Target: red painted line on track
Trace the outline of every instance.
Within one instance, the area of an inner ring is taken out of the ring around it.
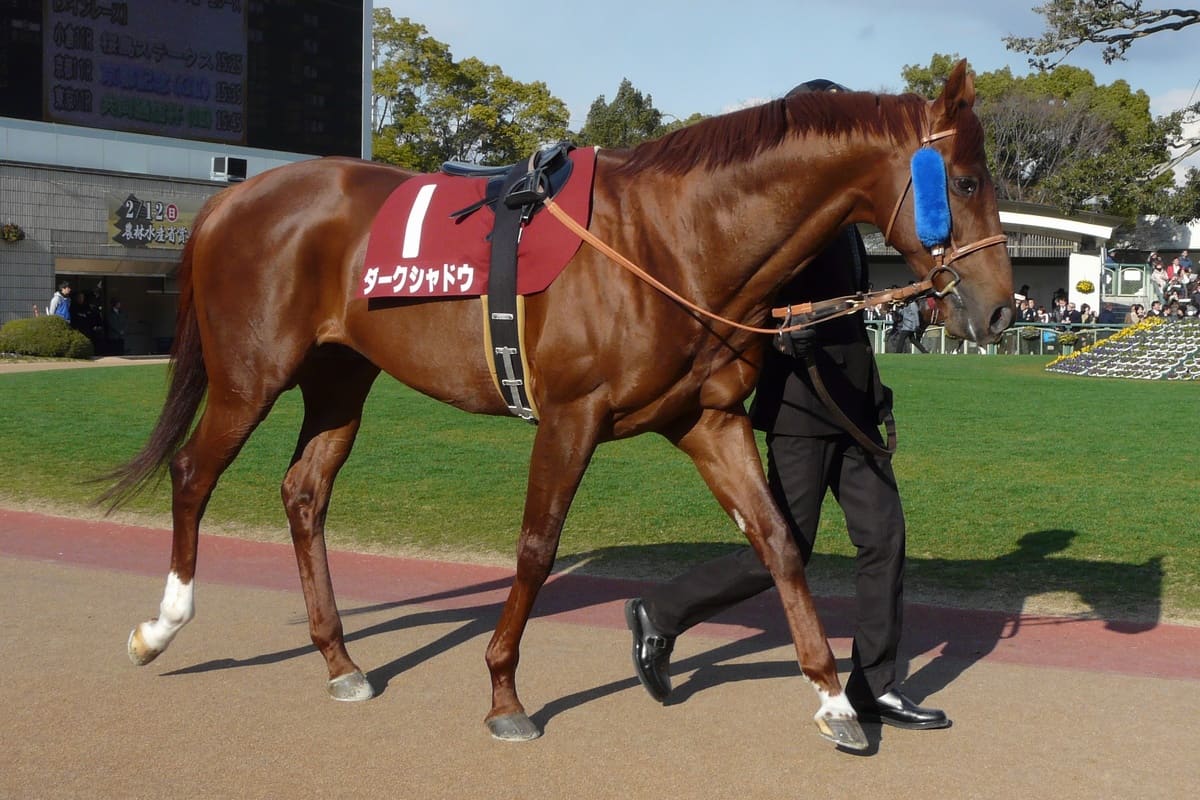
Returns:
[[[1161,678],[1200,680],[1200,627],[1152,623],[1113,622],[958,609],[912,604],[906,607],[904,650],[910,656],[928,655],[970,661],[987,660],[1006,663]],[[349,608],[348,600],[439,608],[476,608],[494,617],[507,594],[513,571],[508,568],[331,551],[330,566],[343,611]],[[0,555],[154,576],[167,576],[171,543],[171,532],[159,529],[0,509]],[[197,582],[298,591],[299,579],[291,546],[202,534],[198,553]],[[538,598],[534,615],[562,622],[614,629],[624,629],[622,603],[648,586],[646,582],[566,574],[552,576]],[[768,592],[695,629],[704,635],[736,639],[762,635],[764,648],[789,642],[777,599]],[[853,621],[853,601],[848,598],[816,598],[823,622],[836,648],[848,651]]]

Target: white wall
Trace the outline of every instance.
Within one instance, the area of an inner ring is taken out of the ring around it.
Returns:
[[[196,142],[130,133],[102,131],[66,125],[0,118],[0,160],[64,167],[176,178],[209,180],[213,156],[233,156],[247,159],[247,178],[277,166],[307,159],[313,156],[214,143]]]

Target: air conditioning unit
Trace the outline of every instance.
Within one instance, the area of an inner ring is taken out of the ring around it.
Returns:
[[[212,160],[210,179],[232,183],[244,181],[247,176],[247,161],[243,158],[223,156],[214,156]]]

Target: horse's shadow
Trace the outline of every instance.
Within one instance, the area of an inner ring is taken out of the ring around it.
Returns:
[[[1010,553],[988,560],[908,559],[909,596],[920,596],[922,584],[952,585],[962,577],[973,583],[1002,587],[990,592],[987,612],[950,612],[934,606],[908,604],[898,674],[904,677],[912,654],[938,652],[904,680],[905,692],[919,702],[944,688],[1025,624],[1021,615],[1029,597],[1055,592],[1075,593],[1090,610],[1083,618],[1103,620],[1109,630],[1133,635],[1158,625],[1163,578],[1162,557],[1156,555],[1137,565],[1079,560],[1060,556],[1077,534],[1073,530],[1051,529],[1024,534]],[[360,615],[396,612],[387,619],[346,633],[346,643],[424,626],[455,626],[439,637],[369,672],[367,676],[378,694],[385,692],[394,678],[466,642],[491,634],[499,617],[503,601],[495,600],[449,609],[428,609],[430,604],[505,591],[511,582],[507,578],[472,584],[437,593],[346,609],[341,614],[348,620]],[[694,694],[724,683],[796,676],[799,671],[794,659],[744,662],[738,659],[790,644],[791,639],[773,590],[726,611],[712,620],[755,630],[751,635],[673,661],[673,675],[691,674],[674,689],[668,704],[684,703]],[[542,617],[625,599],[642,591],[646,582],[604,580],[574,573],[556,575],[540,593],[532,616]],[[558,559],[559,570],[584,563],[592,573],[611,574],[633,563],[675,562],[684,567],[738,546],[691,545],[617,546]],[[639,686],[632,676],[590,688],[550,701],[531,717],[542,728],[560,714],[592,701]],[[312,644],[240,659],[216,659],[165,673],[178,675],[269,664],[316,653]],[[819,597],[816,604],[830,638],[853,636],[853,601],[844,597]],[[852,558],[817,555],[811,568],[825,576],[822,582],[843,580],[841,595],[852,594]],[[851,669],[849,659],[838,660],[842,674]],[[1110,590],[1119,585],[1123,599],[1117,603]],[[1037,623],[1069,625],[1070,618]],[[624,647],[613,657],[628,660],[628,650]],[[960,624],[963,613],[971,615],[971,626]]]

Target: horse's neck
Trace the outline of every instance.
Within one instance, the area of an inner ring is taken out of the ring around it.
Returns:
[[[830,146],[823,142],[798,140],[767,152],[744,164],[687,178],[708,183],[704,192],[676,192],[680,199],[674,211],[679,218],[694,218],[695,240],[686,244],[680,269],[695,269],[706,258],[705,268],[713,271],[712,255],[718,255],[721,280],[713,283],[707,301],[734,314],[752,315],[835,238],[848,223],[872,220],[877,214],[871,199],[878,191],[876,172],[869,165],[878,163],[883,148]]]

